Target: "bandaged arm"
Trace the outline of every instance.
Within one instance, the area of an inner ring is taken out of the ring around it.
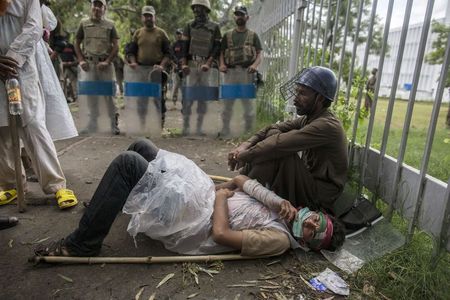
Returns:
[[[280,197],[273,192],[266,188],[256,180],[252,179],[244,181],[243,187],[243,191],[249,195],[262,203],[273,211],[278,212],[280,211],[281,205],[284,199]]]

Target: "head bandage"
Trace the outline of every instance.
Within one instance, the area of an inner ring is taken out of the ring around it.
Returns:
[[[333,225],[331,220],[329,216],[321,212],[318,212],[319,218],[319,227],[314,236],[312,240],[307,243],[306,246],[311,249],[316,250],[324,249],[329,247],[333,233]],[[313,212],[310,211],[309,208],[303,208],[298,212],[294,221],[292,229],[294,237],[299,239],[303,239],[303,225],[305,220],[312,216]]]

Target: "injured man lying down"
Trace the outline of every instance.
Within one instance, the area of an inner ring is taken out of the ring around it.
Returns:
[[[166,249],[177,253],[189,255],[214,254],[238,251],[244,256],[278,255],[291,248],[311,249],[317,251],[321,249],[335,250],[343,244],[345,238],[344,229],[340,222],[325,213],[312,211],[305,207],[298,210],[286,200],[279,197],[256,181],[242,175],[237,176],[230,181],[216,185],[195,163],[181,155],[159,149],[149,140],[138,140],[131,145],[128,150],[114,159],[104,175],[80,221],[78,228],[64,239],[48,245],[40,245],[34,250],[37,256],[96,256],[100,254],[103,240],[107,235],[117,215],[121,210],[132,217],[127,230],[134,237],[139,233],[143,233],[151,238],[162,242]]]

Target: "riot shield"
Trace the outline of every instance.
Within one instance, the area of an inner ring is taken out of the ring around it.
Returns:
[[[94,63],[89,63],[89,67],[88,71],[84,71],[79,67],[78,79],[79,109],[79,132],[83,134],[104,133],[118,133],[118,117],[117,110],[114,99],[116,89],[115,82],[115,73],[112,63],[104,70],[99,70]]]
[[[127,135],[142,135],[146,136],[151,135],[159,135],[161,131],[162,119],[162,114],[165,113],[165,108],[162,104],[161,100],[162,90],[162,72],[150,66],[138,66],[134,69],[127,65],[124,68],[124,83],[125,109],[123,115],[124,128]]]
[[[203,135],[207,134],[212,135],[217,135],[218,129],[217,115],[218,111],[218,94],[219,90],[218,85],[218,70],[213,68],[212,68],[205,72],[200,69],[201,64],[193,62],[189,62],[190,71],[189,75],[185,77],[182,88],[182,96],[183,102],[182,106],[183,122],[183,134]]]
[[[225,137],[236,137],[253,130],[255,120],[256,102],[256,95],[255,74],[248,73],[245,68],[229,68],[225,74],[221,72],[220,77],[220,116],[221,124],[220,136]]]

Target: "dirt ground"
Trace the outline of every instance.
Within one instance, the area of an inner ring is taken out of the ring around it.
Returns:
[[[220,262],[213,265],[205,263],[194,264],[124,265],[115,264],[91,265],[34,265],[26,260],[33,255],[33,248],[40,242],[48,242],[64,237],[75,229],[84,210],[83,202],[88,202],[100,180],[110,161],[135,139],[121,135],[122,136],[99,136],[95,137],[83,136],[56,143],[60,160],[68,182],[68,188],[74,190],[80,203],[77,207],[66,211],[60,211],[53,197],[44,195],[41,191],[37,183],[29,183],[30,192],[27,196],[28,210],[20,215],[15,204],[0,207],[0,215],[17,215],[21,221],[18,226],[0,232],[0,266],[2,277],[0,284],[0,299],[324,299],[333,296],[326,293],[319,294],[306,285],[304,280],[308,280],[319,272],[324,270],[329,264],[317,255],[311,254],[290,252],[278,257],[264,259],[234,262]],[[187,137],[165,138],[151,138],[161,148],[183,154],[194,161],[207,173],[224,176],[234,176],[226,168],[226,155],[234,146],[232,142],[208,137]],[[137,236],[137,248],[125,229],[130,218],[125,215],[119,215],[104,243],[101,256],[116,257],[136,257],[174,255],[166,250],[158,243],[142,235]],[[172,278],[157,288],[158,284],[169,274],[174,274]],[[199,268],[214,270],[210,276]],[[171,118],[176,119],[179,112],[171,111]]]

